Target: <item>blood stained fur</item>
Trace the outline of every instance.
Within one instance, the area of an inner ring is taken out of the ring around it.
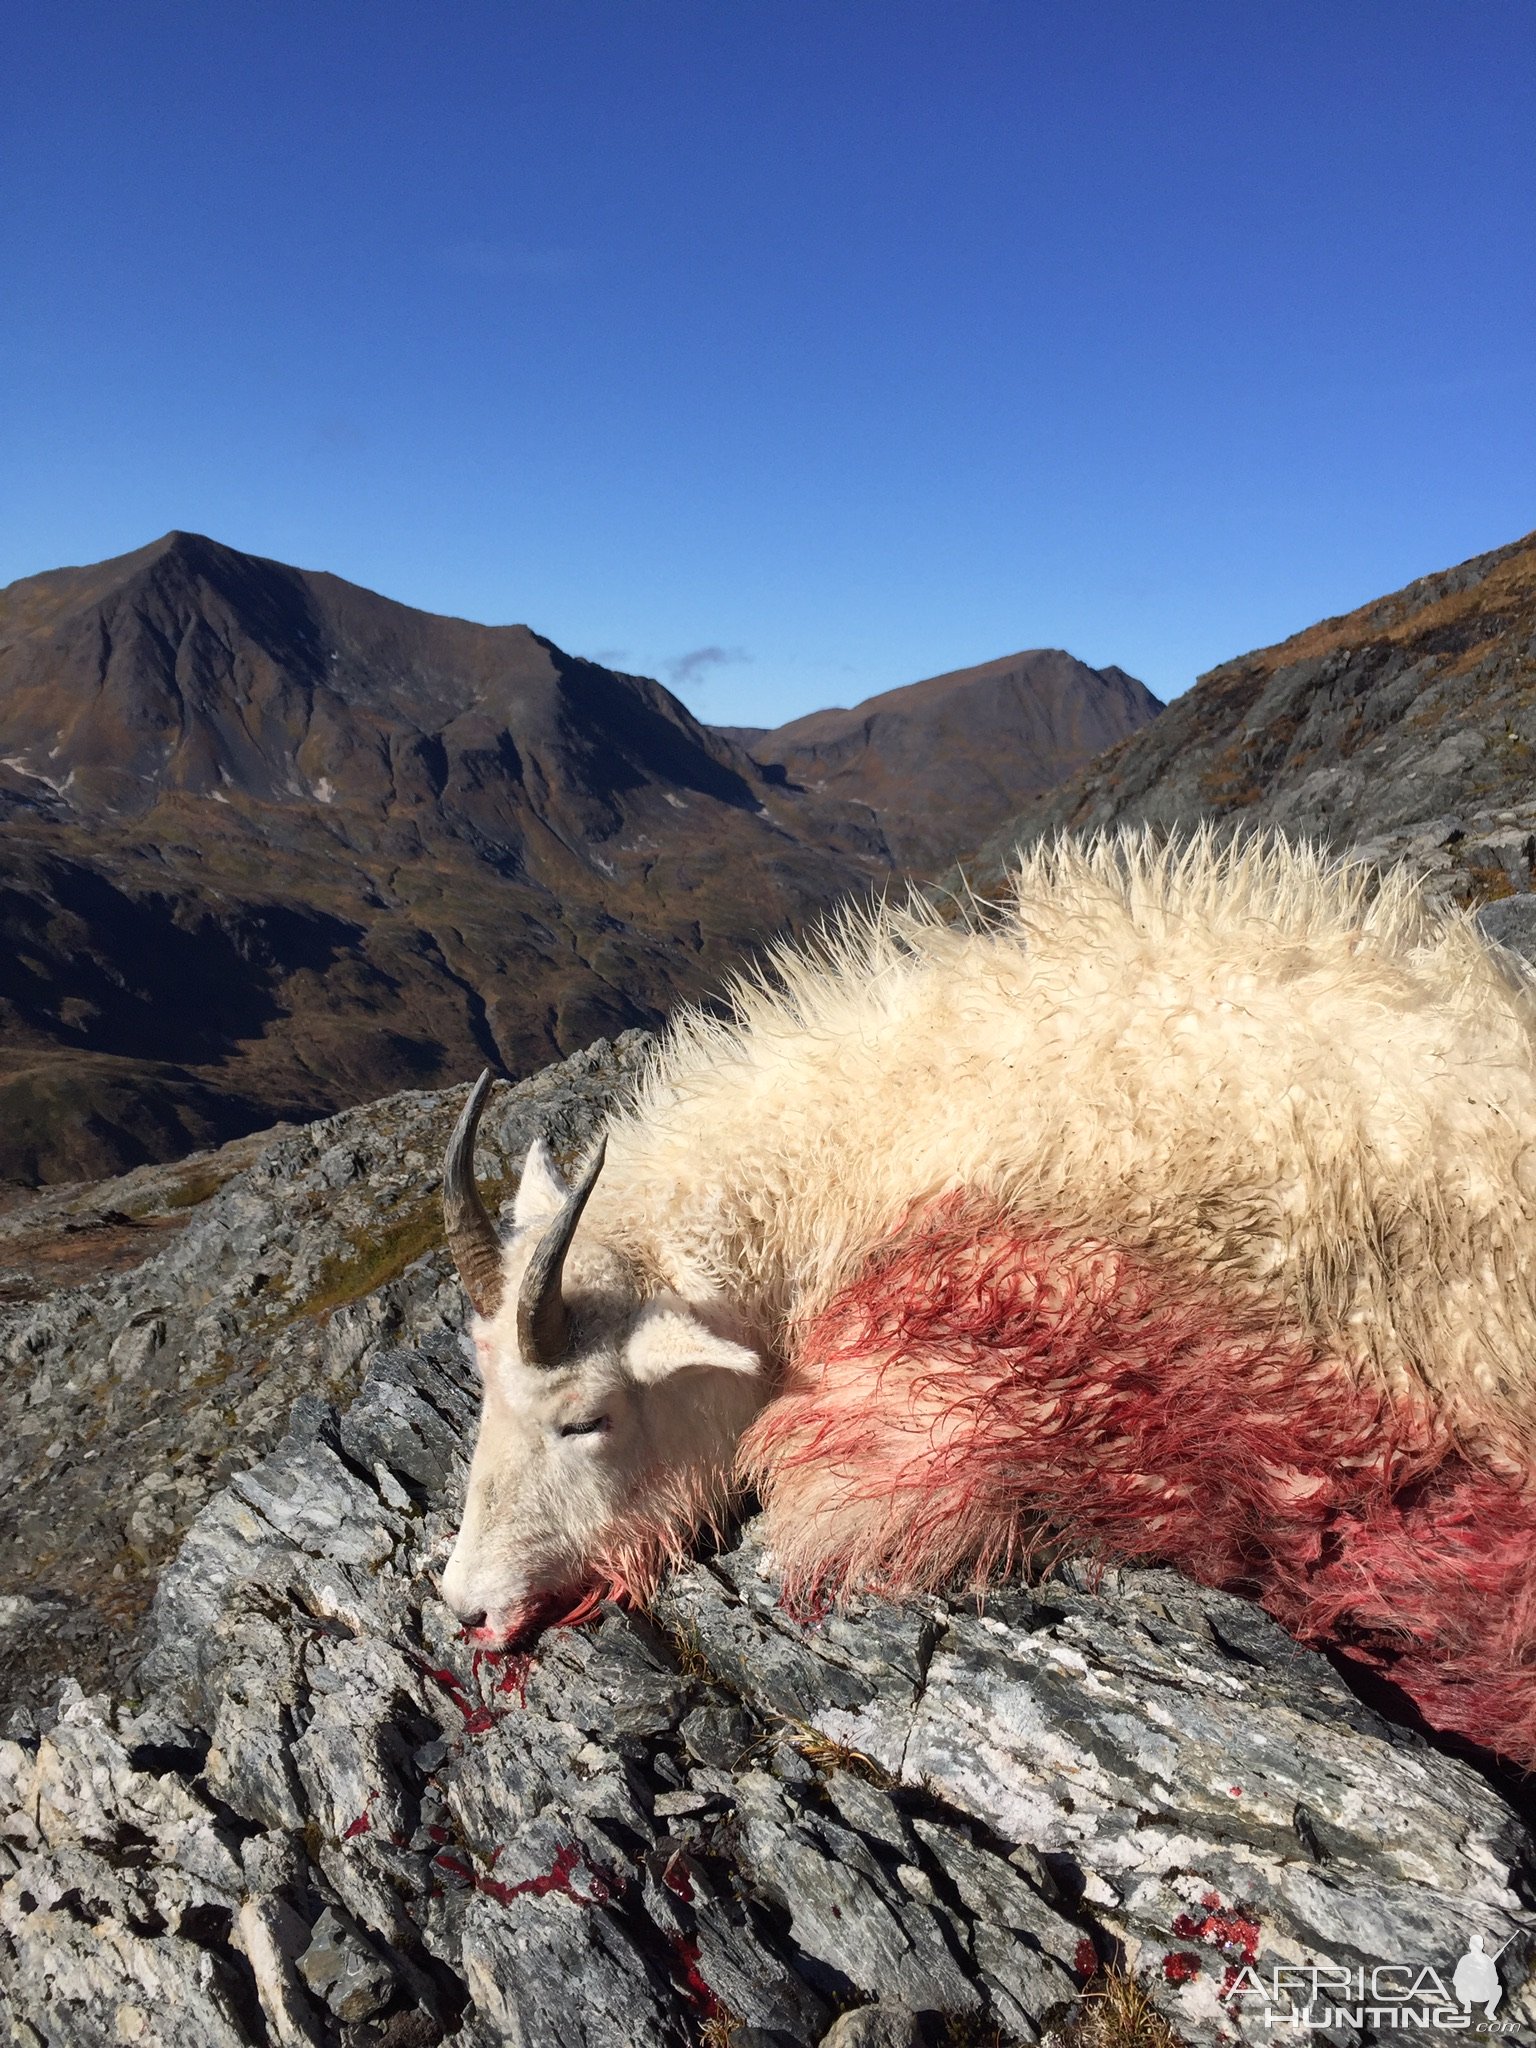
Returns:
[[[798,1335],[786,1381],[743,1440],[741,1475],[762,1491],[792,1598],[805,1601],[870,1582],[895,1593],[948,1582],[961,1571],[979,1585],[1048,1546],[1065,1544],[1105,1559],[1167,1561],[1203,1583],[1253,1596],[1300,1641],[1329,1646],[1388,1675],[1434,1726],[1536,1767],[1536,1504],[1531,1485],[1472,1459],[1428,1400],[1372,1386],[1282,1321],[1273,1305],[1223,1292],[1210,1277],[1045,1226],[1036,1229],[962,1194],[929,1205]]]

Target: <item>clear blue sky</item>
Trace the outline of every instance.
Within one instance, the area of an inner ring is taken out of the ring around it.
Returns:
[[[668,679],[705,718],[763,724],[1027,645],[1059,644],[1176,694],[1200,669],[1536,526],[1536,4],[1531,0],[1219,0],[496,0],[63,3],[8,11],[0,54],[0,579],[126,551],[175,526],[354,579],[425,608],[532,625],[569,648]]]

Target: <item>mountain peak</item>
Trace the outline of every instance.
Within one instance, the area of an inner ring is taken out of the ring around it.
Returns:
[[[866,814],[777,787],[656,683],[575,659],[522,626],[489,627],[414,610],[340,579],[248,555],[179,529],[114,561],[29,579],[0,593],[0,840],[8,886],[0,895],[0,1178],[61,1177],[172,1152],[284,1116],[312,1116],[394,1088],[440,1085],[487,1063],[516,1071],[662,1016],[684,997],[699,995],[753,946],[887,872],[884,843]]]
[[[1017,806],[1149,722],[1162,708],[1146,687],[1120,669],[1096,670],[1057,648],[1035,648],[924,679],[873,696],[852,707],[818,711],[743,742],[756,762],[780,769],[789,780],[874,809],[898,863],[913,870],[931,869]]]
[[[562,789],[575,810],[567,823],[588,838],[614,829],[606,795],[631,784],[699,785],[749,808],[754,802],[731,756],[662,687],[576,661],[524,626],[487,627],[417,611],[338,578],[242,553],[202,535],[177,529],[130,555],[17,583],[0,595],[0,755],[88,815],[141,815],[171,793],[369,809],[469,808],[479,829],[516,840],[530,791],[524,773],[531,762],[539,790]]]
[[[171,529],[141,552],[157,558],[167,554],[192,555],[217,549],[222,553],[233,552],[209,537],[189,530]]]

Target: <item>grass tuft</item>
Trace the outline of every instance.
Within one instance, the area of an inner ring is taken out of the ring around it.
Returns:
[[[409,1207],[374,1229],[351,1237],[346,1250],[322,1261],[313,1290],[303,1299],[292,1303],[284,1318],[285,1323],[328,1314],[363,1297],[396,1278],[417,1258],[442,1246],[444,1239],[440,1204],[435,1196]]]
[[[163,1197],[163,1207],[177,1212],[199,1206],[217,1194],[233,1176],[233,1171],[222,1174],[211,1169],[187,1174]]]
[[[1147,1987],[1131,1974],[1111,1967],[1085,1989],[1071,2018],[1051,2036],[1055,2048],[1184,2048],[1178,2033],[1155,2007]]]
[[[788,1741],[812,1767],[825,1770],[841,1769],[883,1789],[891,1789],[897,1782],[890,1772],[866,1754],[825,1734],[810,1725],[791,1716],[779,1714],[774,1716],[775,1730],[784,1732]]]
[[[672,1651],[680,1675],[691,1681],[705,1683],[715,1681],[716,1676],[704,1652],[696,1626],[688,1619],[663,1620],[649,1609],[644,1609],[646,1618],[665,1640]]]
[[[1504,866],[1469,864],[1464,871],[1468,887],[1467,902],[1473,908],[1514,895],[1518,891]]]
[[[938,2040],[941,2048],[1015,2048],[1014,2037],[1007,2034],[997,2023],[976,2012],[944,2014]]]

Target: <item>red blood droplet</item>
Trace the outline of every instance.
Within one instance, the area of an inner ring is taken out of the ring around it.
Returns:
[[[506,1662],[506,1667],[497,1680],[495,1689],[498,1694],[514,1693],[520,1706],[526,1706],[527,1688],[533,1667],[532,1654],[523,1653],[510,1656]]]
[[[698,2013],[706,2019],[714,2017],[719,2011],[718,2002],[699,1971],[700,1950],[697,1941],[675,1935],[671,1942],[685,1994]]]

